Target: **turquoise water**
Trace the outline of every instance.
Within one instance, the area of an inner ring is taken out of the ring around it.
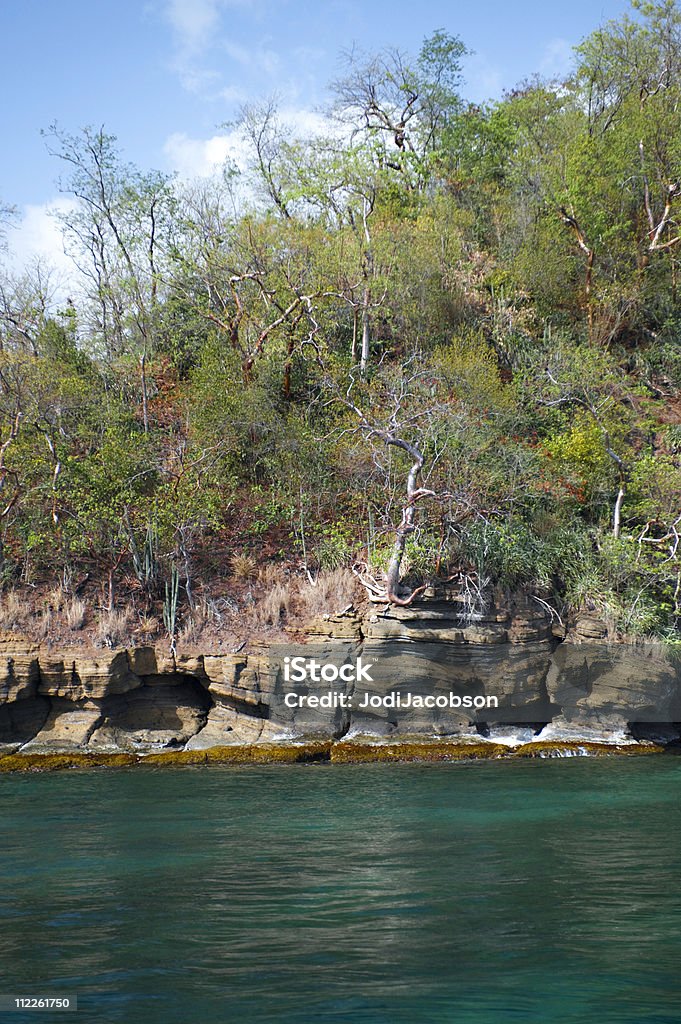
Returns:
[[[311,766],[83,771],[0,777],[1,864],[0,913],[0,994],[78,994],[77,1013],[0,1013],[9,1022],[49,1020],[146,1024],[240,1023],[495,1024],[499,1022],[662,1024],[681,1022],[681,758],[659,758],[425,765]]]

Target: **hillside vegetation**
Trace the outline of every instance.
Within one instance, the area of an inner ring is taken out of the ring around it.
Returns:
[[[101,129],[47,130],[46,142],[61,164],[60,188],[75,201],[62,226],[79,277],[69,301],[52,307],[44,270],[18,277],[6,269],[0,283],[0,618],[6,627],[31,627],[45,637],[94,627],[102,642],[121,642],[130,633],[199,640],[202,628],[274,628],[368,594],[404,605],[436,578],[458,582],[474,609],[498,589],[533,594],[563,618],[583,609],[600,614],[621,635],[678,638],[681,625],[681,216],[681,11],[675,2],[636,3],[632,16],[606,25],[577,48],[574,75],[559,83],[532,78],[488,107],[461,99],[462,41],[440,30],[427,37],[418,53],[354,54],[333,90],[325,134],[297,139],[271,102],[244,107],[240,122],[253,165],[190,185],[125,164],[114,137]]]

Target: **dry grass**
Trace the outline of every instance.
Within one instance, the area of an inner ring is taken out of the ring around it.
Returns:
[[[196,644],[205,639],[205,633],[213,633],[217,630],[223,629],[224,617],[239,611],[239,605],[230,598],[226,597],[211,598],[205,593],[187,615],[177,638],[181,644]]]
[[[361,599],[355,578],[348,569],[320,571],[314,585],[306,580],[292,579],[282,566],[268,563],[259,572],[259,593],[251,603],[244,599],[243,604],[250,622],[256,627],[277,627],[297,622],[303,626],[307,622],[324,614],[332,614],[340,612]]]
[[[201,639],[206,629],[212,627],[221,625],[223,617],[218,602],[204,595],[201,600],[197,602],[187,617],[178,635],[179,642],[183,645],[197,644]]]
[[[291,601],[291,591],[288,585],[277,584],[253,607],[253,616],[257,624],[277,626],[285,619],[289,617]]]
[[[43,642],[48,640],[53,627],[53,611],[47,606],[40,615],[35,615],[32,621],[32,634],[38,642]]]
[[[202,632],[202,627],[191,614],[184,622],[182,628],[178,631],[177,640],[180,646],[184,647],[196,644]]]
[[[349,605],[357,602],[359,596],[357,582],[351,571],[342,568],[320,572],[314,586],[307,582],[301,586],[296,603],[296,610],[299,617],[303,620],[308,620],[326,614],[333,614],[342,611]]]
[[[359,608],[364,595],[348,569],[321,570],[313,585],[301,574],[280,562],[264,564],[257,573],[257,580],[243,579],[233,587],[234,595],[211,596],[207,588],[200,590],[194,608],[183,608],[177,640],[184,645],[211,647],[253,633],[271,636],[287,627],[302,628],[313,619],[343,611],[351,604]],[[89,644],[111,648],[153,641],[164,635],[159,608],[138,609],[133,602],[111,612],[97,608],[97,594],[75,596],[60,585],[40,591],[19,589],[0,594],[0,629],[20,632],[36,641],[57,644]],[[249,561],[239,564],[241,573],[255,573],[255,561],[248,556],[242,556]]]
[[[67,596],[62,586],[58,586],[51,590],[47,597],[47,602],[50,608],[54,612],[61,612],[65,605]]]
[[[197,620],[202,626],[209,625],[221,625],[223,618],[223,612],[227,606],[224,602],[222,603],[204,595],[194,610]]]
[[[256,578],[257,572],[256,560],[252,556],[242,553],[235,553],[230,560],[230,565],[232,574],[236,579],[245,581]]]
[[[209,619],[209,612],[207,603],[203,601],[196,604],[194,608],[187,614],[183,621],[181,630],[179,630],[177,639],[182,646],[197,644]]]
[[[154,616],[148,615],[142,615],[140,618],[140,623],[137,632],[146,638],[156,636],[160,629],[160,624],[159,619]]]
[[[95,636],[96,641],[106,646],[113,647],[128,641],[131,633],[131,612],[129,608],[106,611],[102,611],[98,617]]]
[[[72,630],[78,630],[82,629],[85,623],[87,609],[85,603],[78,598],[73,597],[67,604],[65,608],[65,616],[67,624]]]
[[[258,571],[258,580],[261,586],[266,590],[271,590],[277,585],[285,586],[288,582],[288,575],[285,570],[281,565],[274,563],[267,563]]]
[[[16,591],[10,591],[0,596],[0,627],[7,629],[19,629],[27,624],[28,621],[33,617],[33,613],[27,602]]]

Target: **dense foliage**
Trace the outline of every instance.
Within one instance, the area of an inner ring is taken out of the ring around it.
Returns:
[[[62,227],[80,277],[73,300],[51,310],[43,274],[2,278],[0,300],[0,567],[4,585],[60,579],[66,589],[86,573],[105,582],[111,604],[130,587],[159,602],[176,588],[181,606],[223,573],[228,555],[285,560],[297,572],[353,565],[366,584],[405,602],[428,579],[454,577],[480,598],[494,587],[524,588],[562,613],[589,608],[609,617],[621,634],[678,636],[681,625],[681,296],[681,10],[670,0],[636,4],[632,17],[607,24],[578,47],[574,74],[564,82],[532,80],[485,108],[464,103],[459,91],[463,43],[441,31],[429,37],[414,60],[394,51],[353,57],[335,90],[325,137],[293,138],[272,104],[244,108],[240,126],[252,149],[252,172],[186,184],[123,164],[113,136],[90,128],[72,136],[55,127],[45,134],[62,165],[61,188],[76,200]]]

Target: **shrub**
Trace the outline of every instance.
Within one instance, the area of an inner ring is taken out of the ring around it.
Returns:
[[[237,580],[247,580],[255,578],[257,575],[256,559],[249,555],[242,553],[235,553],[230,560],[231,573]]]

